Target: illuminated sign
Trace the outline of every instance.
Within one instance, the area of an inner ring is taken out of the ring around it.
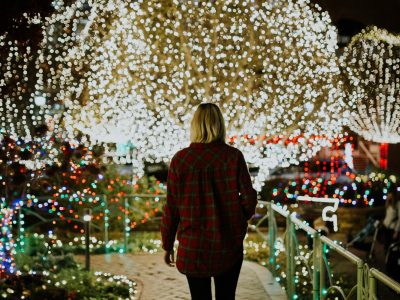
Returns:
[[[297,199],[299,201],[310,201],[314,202],[323,203],[333,204],[333,206],[330,205],[323,208],[322,213],[322,217],[323,221],[327,222],[331,222],[333,223],[333,227],[335,232],[338,231],[338,223],[337,216],[335,212],[337,211],[339,203],[339,199],[337,198],[324,198],[305,196],[298,196]],[[330,217],[327,213],[331,213]]]

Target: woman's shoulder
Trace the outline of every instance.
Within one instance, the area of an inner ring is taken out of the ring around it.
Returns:
[[[237,157],[239,156],[243,156],[243,154],[241,150],[233,146],[226,143],[223,143],[222,147],[223,147],[225,152],[229,153]]]
[[[231,152],[232,154],[239,155],[243,155],[241,151],[237,148],[228,144],[224,144],[228,152]]]
[[[185,156],[189,150],[189,147],[186,147],[176,152],[172,158],[171,161],[177,160]]]
[[[179,161],[193,160],[193,157],[197,157],[198,155],[202,155],[206,149],[213,149],[212,152],[217,156],[225,157],[225,159],[239,158],[243,155],[241,151],[235,147],[225,143],[220,143],[214,143],[207,145],[202,145],[200,148],[198,144],[192,144],[176,152],[172,158],[170,163],[178,163],[179,165]]]

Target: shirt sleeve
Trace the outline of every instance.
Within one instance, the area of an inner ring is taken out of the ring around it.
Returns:
[[[254,215],[257,202],[257,191],[253,188],[250,175],[243,155],[240,151],[239,158],[239,174],[238,178],[239,182],[238,183],[239,187],[240,199],[240,203],[247,220],[248,220]]]
[[[176,234],[180,218],[178,208],[176,201],[176,196],[178,180],[178,177],[174,168],[174,160],[172,159],[168,172],[167,183],[167,198],[163,210],[161,226],[162,246],[164,250],[169,251],[173,249]]]

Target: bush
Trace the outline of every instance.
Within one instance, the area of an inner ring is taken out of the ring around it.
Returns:
[[[134,288],[136,284],[123,276],[115,276],[108,274],[97,273],[95,274],[82,270],[75,260],[72,254],[58,256],[48,255],[30,256],[20,252],[16,257],[17,266],[22,274],[10,276],[1,282],[0,287],[0,298],[11,299],[19,299],[38,300],[46,299],[50,300],[69,299],[73,300],[106,299],[132,299],[135,292]]]

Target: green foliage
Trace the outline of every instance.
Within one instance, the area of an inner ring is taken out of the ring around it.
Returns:
[[[138,194],[165,194],[166,190],[165,186],[153,176],[144,176],[140,178],[135,177],[133,179],[132,176],[120,173],[118,166],[114,164],[109,164],[103,173],[103,179],[99,181],[95,190],[97,194],[102,195],[106,195],[110,197],[127,195]],[[135,182],[131,181],[134,179]]]
[[[24,273],[28,273],[29,271],[34,270],[40,272],[46,271],[57,272],[60,270],[69,269],[78,270],[78,265],[74,258],[72,254],[70,254],[59,256],[47,255],[49,256],[29,256],[25,254],[20,253],[16,255],[16,263],[18,267],[19,265],[19,270]]]
[[[253,261],[258,263],[264,266],[266,266],[267,263],[269,258],[269,249],[266,241],[261,238],[258,234],[251,233],[249,234],[248,234],[244,242],[244,258],[247,260]]]
[[[48,256],[31,256],[21,253],[16,256],[16,262],[20,271],[22,271],[22,275],[16,276],[11,276],[4,280],[0,286],[0,298],[11,299],[22,299],[22,296],[29,300],[44,299],[54,300],[65,299],[88,300],[93,299],[130,299],[132,284],[118,278],[114,278],[109,275],[96,275],[82,270],[76,262],[71,254],[60,256],[46,255]],[[35,253],[40,253],[41,249],[37,249]]]
[[[129,299],[130,295],[129,287],[123,284],[119,284],[114,281],[110,281],[105,279],[98,280],[98,277],[90,273],[73,269],[65,269],[56,274],[51,274],[47,276],[28,274],[8,278],[0,287],[0,297],[8,299],[22,299],[21,296],[25,296],[25,299],[35,300],[38,299],[52,299],[56,300],[63,299],[90,300],[88,299]]]

